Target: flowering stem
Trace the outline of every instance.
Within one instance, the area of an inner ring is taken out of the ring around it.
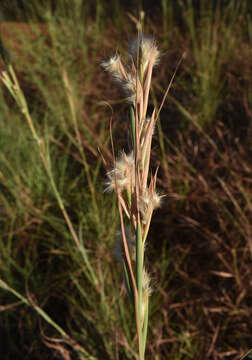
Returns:
[[[143,331],[143,356],[145,351],[146,345],[147,335],[148,325],[149,309],[149,298],[147,298],[147,302],[145,310],[144,318]]]
[[[144,251],[142,238],[141,227],[140,223],[138,221],[137,225],[136,234],[136,276],[138,295],[138,324],[140,328],[140,335],[139,333],[140,339],[139,338],[140,344],[140,360],[144,359],[144,343],[142,327],[143,325],[143,298],[142,294],[143,284],[142,286],[143,280],[143,269]]]
[[[131,134],[133,146],[134,148],[135,142],[135,112],[134,107],[132,104],[130,107],[130,114],[131,130]]]
[[[108,173],[108,189],[117,191],[118,205],[120,215],[122,236],[124,251],[124,259],[123,268],[127,292],[134,304],[138,345],[138,360],[144,360],[147,334],[149,297],[151,293],[150,280],[144,264],[144,249],[153,210],[160,206],[160,197],[156,192],[156,181],[157,173],[150,177],[150,159],[152,138],[157,118],[155,109],[150,118],[146,117],[147,111],[153,67],[159,62],[159,51],[153,39],[147,38],[142,35],[143,13],[140,22],[137,21],[138,35],[130,53],[130,63],[126,67],[118,54],[102,64],[105,70],[110,72],[116,81],[120,84],[127,94],[130,103],[129,112],[131,143],[130,154],[123,154],[120,159],[116,160],[114,155],[113,140],[112,145],[114,164],[114,169]],[[135,232],[136,256],[136,265],[133,269],[125,232],[123,213],[127,216]]]

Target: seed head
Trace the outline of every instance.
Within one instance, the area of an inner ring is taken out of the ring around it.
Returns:
[[[141,55],[141,59],[143,70],[143,74],[144,74],[152,57],[153,57],[153,66],[157,65],[159,63],[160,53],[158,49],[154,40],[155,39],[143,37],[141,44],[141,51],[142,51]]]
[[[147,306],[149,298],[152,292],[152,287],[151,289],[150,282],[151,280],[145,268],[143,268],[143,278],[142,285],[143,295],[143,299],[141,313],[141,322],[143,323]]]
[[[108,61],[103,61],[101,64],[105,70],[111,72],[111,73],[115,73],[119,71],[119,69],[120,55],[116,55],[107,60]]]
[[[128,155],[127,155],[123,152],[121,156],[118,160],[115,161],[115,164],[113,170],[107,173],[108,180],[106,183],[107,187],[106,187],[105,191],[112,191],[116,189],[116,188],[121,191],[124,190],[129,187],[133,186],[135,181],[135,172],[134,170],[135,166],[135,162],[133,152]]]
[[[149,294],[150,295],[152,291],[150,284],[151,279],[150,278],[150,277],[145,268],[143,270],[143,278],[142,285],[143,293]]]
[[[142,36],[139,43],[140,49],[140,59],[142,68],[143,76],[145,72],[152,57],[153,57],[153,66],[157,65],[159,63],[160,53],[153,38],[149,37]],[[135,60],[136,59],[138,47],[138,40],[136,37],[131,43],[129,47],[129,51]]]
[[[116,54],[108,60],[101,63],[102,67],[107,71],[111,73],[114,78],[120,82],[126,81],[128,75],[121,60],[121,56]]]
[[[142,219],[143,224],[146,224],[152,214],[153,210],[161,206],[161,196],[159,195],[155,192],[150,191],[150,189],[147,189],[144,194],[140,197],[140,211],[142,218]]]
[[[123,88],[128,97],[127,99],[129,103],[135,104],[136,97],[138,99],[140,99],[142,90],[141,82],[140,84],[139,78],[136,78],[136,76],[130,73],[128,73],[127,76],[127,80],[123,82]],[[135,83],[138,82],[137,84]]]

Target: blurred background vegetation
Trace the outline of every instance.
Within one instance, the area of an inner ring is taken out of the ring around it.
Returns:
[[[217,359],[240,359],[251,347],[252,321],[252,175],[252,4],[250,0],[202,1],[178,0],[135,1],[33,0],[3,1],[1,5],[1,70],[5,70],[7,61],[12,62],[25,95],[36,130],[44,146],[51,177],[49,177],[24,117],[1,81],[0,92],[0,309],[0,353],[3,360],[44,359],[134,359],[136,344],[134,321],[122,281],[120,266],[114,258],[114,245],[118,235],[119,225],[115,197],[104,192],[105,173],[113,166],[108,126],[112,115],[116,153],[127,148],[127,108],[117,87],[100,66],[101,61],[119,51],[125,55],[129,41],[135,37],[136,31],[132,16],[137,17],[141,9],[145,12],[145,33],[156,38],[162,53],[160,64],[154,74],[152,90],[152,106],[159,104],[180,58],[185,55],[159,119],[154,140],[152,166],[159,165],[159,192],[167,195],[161,208],[154,216],[148,244],[148,266],[152,275],[154,292],[151,299],[149,336],[146,359]],[[79,242],[79,248],[66,221],[52,182],[55,186]]]

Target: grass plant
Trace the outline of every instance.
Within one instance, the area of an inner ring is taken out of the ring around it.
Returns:
[[[138,343],[138,360],[143,360],[145,356],[146,341],[147,337],[149,298],[151,293],[150,278],[144,264],[144,256],[147,238],[153,210],[160,206],[161,198],[156,191],[157,170],[148,182],[152,138],[156,121],[156,111],[153,111],[151,117],[147,117],[147,111],[151,80],[153,68],[159,60],[159,53],[154,40],[144,37],[140,28],[138,38],[131,45],[131,54],[132,62],[126,67],[122,61],[120,55],[116,55],[103,63],[103,67],[115,78],[127,93],[129,104],[131,144],[128,154],[123,151],[119,159],[115,160],[113,170],[108,173],[107,190],[115,190],[117,197],[120,217],[123,246],[122,263],[126,288],[134,309],[136,321],[136,328]],[[126,225],[123,215],[123,211],[130,222],[130,230],[126,233]],[[135,260],[130,256],[129,246],[135,246]],[[130,232],[135,236],[135,245],[131,245]],[[133,261],[135,261],[135,270],[133,266]]]
[[[195,63],[195,67],[192,80],[193,84],[193,89],[198,100],[198,107],[195,109],[199,124],[204,126],[212,122],[222,101],[225,78],[223,75],[223,68],[233,55],[237,40],[237,30],[239,26],[239,16],[244,10],[243,4],[231,2],[223,13],[219,2],[213,2],[206,4],[206,2],[201,2],[197,11],[193,6],[191,0],[184,2],[180,2],[183,7],[183,11],[185,22],[192,44],[192,50]]]
[[[107,191],[113,190],[116,192],[121,223],[122,240],[123,244],[122,265],[126,288],[135,312],[139,360],[143,360],[145,356],[149,312],[149,299],[151,292],[150,279],[144,263],[146,243],[153,211],[160,206],[162,197],[156,192],[157,168],[153,176],[150,169],[152,139],[156,123],[162,107],[171,85],[168,86],[159,109],[154,109],[149,117],[147,114],[153,67],[158,64],[160,55],[154,40],[143,35],[141,21],[137,22],[138,36],[130,45],[130,52],[128,56],[131,60],[130,64],[124,65],[120,55],[116,55],[102,64],[106,71],[110,72],[115,79],[126,93],[129,104],[130,142],[128,153],[122,152],[120,158],[114,160],[114,167],[108,174]],[[135,260],[130,253],[129,246],[135,246]],[[126,231],[127,225],[123,216],[123,212],[130,223],[130,229]],[[135,242],[131,240],[131,232],[135,238]],[[131,264],[135,261],[135,267]]]
[[[132,61],[124,47],[135,30],[127,14],[136,15],[136,3],[132,1],[132,8],[115,0],[113,9],[103,1],[92,3],[77,1],[44,2],[47,12],[35,1],[24,2],[25,11],[19,11],[11,2],[3,1],[4,22],[0,24],[0,33],[4,48],[5,61],[10,61],[24,97],[36,136],[32,135],[27,118],[1,81],[0,92],[0,274],[0,340],[0,352],[4,360],[43,359],[104,359],[127,360],[139,357],[137,345],[136,324],[122,279],[122,263],[114,259],[114,242],[122,243],[122,235],[117,234],[121,224],[117,198],[104,192],[104,160],[109,171],[129,157],[134,145],[135,132],[130,130],[129,103],[123,103],[117,87],[100,67],[101,61],[115,50],[126,56],[125,66]],[[158,6],[148,11],[147,2],[141,2],[146,14],[145,33],[153,35],[164,51],[152,79],[152,89],[148,101],[147,115],[151,117],[153,108],[162,102],[164,90],[171,78],[182,53],[186,54],[160,114],[154,113],[157,123],[152,142],[150,169],[154,169],[148,176],[148,186],[155,176],[155,168],[159,167],[156,185],[162,194],[168,194],[162,202],[162,207],[153,215],[145,243],[143,263],[151,277],[154,292],[149,301],[148,334],[145,353],[145,359],[195,359],[204,360],[228,358],[238,360],[249,351],[251,327],[251,135],[251,115],[250,104],[252,84],[251,59],[251,3],[246,1],[218,2],[218,11],[208,2],[179,2],[157,1]],[[79,242],[74,240],[56,196],[61,200]],[[130,227],[135,231],[123,209],[126,236]],[[141,111],[131,101],[132,121]],[[133,271],[136,264],[133,247],[129,248]],[[110,132],[114,141],[114,156],[110,148]],[[135,68],[141,61],[141,49],[138,59],[134,58]],[[141,227],[146,227],[139,207]],[[112,172],[108,181],[110,186],[116,174]],[[124,191],[123,199],[128,205],[129,199]],[[131,210],[136,219],[138,211],[136,207]],[[9,68],[2,61],[1,71]],[[109,132],[111,115],[114,121]]]

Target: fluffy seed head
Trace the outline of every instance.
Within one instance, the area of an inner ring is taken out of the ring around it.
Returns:
[[[150,277],[145,268],[143,270],[143,278],[142,285],[143,293],[148,293],[150,296],[150,294],[152,291],[151,287],[150,286],[150,281],[151,281]]]
[[[153,66],[157,65],[159,61],[160,53],[158,49],[154,40],[155,39],[147,38],[143,38],[141,45],[141,47],[142,55],[141,53],[142,59],[143,73],[144,73],[151,59],[152,56],[153,58]]]
[[[123,88],[125,92],[128,96],[127,99],[129,103],[135,104],[136,97],[138,99],[142,98],[141,97],[142,93],[142,87],[138,77],[137,79],[136,76],[132,74],[128,73],[127,75],[127,79],[123,84]],[[138,84],[136,86],[136,82],[137,80]]]
[[[142,285],[143,295],[143,299],[141,313],[141,320],[143,324],[146,309],[147,308],[148,300],[152,292],[152,287],[151,289],[150,282],[151,280],[145,268],[143,270],[143,278]]]
[[[142,218],[143,224],[146,224],[152,214],[153,210],[161,206],[161,196],[159,195],[155,192],[153,192],[148,189],[147,189],[144,194],[140,197],[140,211]]]
[[[129,103],[135,104],[136,99],[141,99],[143,90],[142,85],[140,81],[139,76],[136,76],[136,67],[137,67],[136,63],[138,44],[138,40],[136,39],[130,44],[129,51],[132,56],[134,64],[129,64],[125,66],[121,60],[121,56],[117,54],[108,60],[101,63],[102,67],[107,71],[110,72],[113,77],[119,84],[125,92]],[[140,64],[141,72],[143,76],[148,73],[149,69],[151,72],[153,67],[159,62],[160,53],[153,38],[150,38],[142,36],[139,44]]]
[[[155,192],[152,197],[152,203],[153,209],[159,208],[161,205],[161,199],[162,199],[160,195],[159,195]]]
[[[118,160],[115,161],[115,164],[113,170],[107,173],[108,180],[106,183],[107,187],[106,187],[105,191],[112,191],[116,189],[116,188],[121,191],[124,190],[129,187],[133,186],[135,181],[135,172],[134,170],[135,164],[133,152],[128,155],[127,155],[123,152],[121,156]]]
[[[119,71],[120,59],[120,55],[116,55],[107,60],[108,61],[103,61],[101,64],[105,70],[112,73],[112,74],[120,72]]]
[[[121,59],[120,55],[115,55],[108,60],[101,63],[102,67],[107,71],[111,73],[114,78],[121,83],[123,83],[126,81],[127,81],[129,75],[125,69],[125,68],[121,60]]]
[[[158,49],[154,39],[149,37],[142,36],[139,43],[140,47],[141,64],[143,73],[143,76],[145,72],[151,59],[152,57],[153,59],[153,66],[157,65],[159,62],[160,57],[160,53]],[[138,44],[138,40],[136,37],[131,43],[129,47],[129,51],[133,58],[136,58],[137,54]]]

